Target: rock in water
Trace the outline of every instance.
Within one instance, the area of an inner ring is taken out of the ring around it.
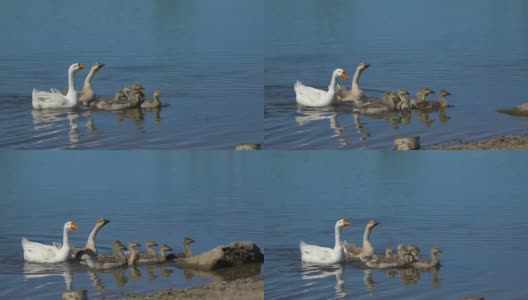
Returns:
[[[247,241],[237,241],[227,245],[223,245],[198,255],[186,258],[182,258],[175,260],[175,264],[180,267],[189,268],[193,268],[205,270],[214,270],[227,267],[237,266],[249,263],[264,262],[264,256],[259,248],[255,243]]]

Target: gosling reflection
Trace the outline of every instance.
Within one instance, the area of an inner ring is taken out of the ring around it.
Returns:
[[[303,280],[310,281],[304,285],[309,286],[313,284],[313,281],[333,276],[335,276],[336,284],[335,288],[336,292],[336,298],[345,298],[347,294],[345,283],[343,277],[343,266],[340,264],[322,266],[313,264],[303,263],[301,270]]]
[[[175,274],[182,274],[185,279],[189,280],[196,276],[209,279],[213,282],[217,282],[228,281],[240,278],[246,278],[260,274],[261,270],[261,264],[246,264],[239,267],[234,267],[222,269],[214,271],[206,271],[191,269],[183,269],[177,268],[171,265],[163,264],[149,264],[139,266],[135,265],[107,270],[97,270],[89,269],[88,274],[93,286],[101,295],[107,286],[112,286],[112,284],[107,282],[108,278],[113,278],[114,285],[121,288],[131,282],[137,281],[144,279],[151,281],[161,278],[168,278]],[[110,277],[101,275],[111,273]]]

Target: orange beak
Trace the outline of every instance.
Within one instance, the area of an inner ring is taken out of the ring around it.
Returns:
[[[344,80],[348,79],[348,77],[345,71],[343,71],[341,75],[341,78],[346,79]]]
[[[84,69],[85,67],[81,64],[79,64],[79,69]]]
[[[351,225],[349,221],[345,220],[343,220],[344,227],[345,226],[350,226]]]
[[[76,230],[77,228],[77,226],[72,220],[71,224],[71,228],[72,230]]]

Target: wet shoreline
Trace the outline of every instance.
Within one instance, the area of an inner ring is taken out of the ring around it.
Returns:
[[[215,282],[188,288],[183,288],[163,290],[153,294],[143,295],[129,294],[127,298],[134,300],[174,299],[264,299],[264,280],[262,275],[228,281]]]
[[[494,136],[483,140],[475,141],[458,141],[457,144],[451,145],[434,145],[426,149],[429,150],[528,150],[528,135],[502,135],[498,136]]]

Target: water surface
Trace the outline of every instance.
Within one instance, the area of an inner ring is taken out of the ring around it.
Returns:
[[[0,212],[0,250],[0,299],[13,299],[60,298],[62,291],[68,287],[88,289],[89,299],[120,298],[129,293],[151,293],[164,288],[186,287],[219,280],[227,280],[258,273],[260,265],[214,273],[179,269],[171,266],[161,268],[157,266],[120,269],[102,272],[93,272],[78,264],[37,265],[25,263],[20,243],[23,236],[33,241],[48,243],[62,240],[62,225],[69,220],[74,220],[79,228],[69,233],[74,245],[83,246],[95,221],[100,217],[112,220],[99,233],[96,239],[98,250],[103,253],[110,253],[112,240],[118,239],[125,243],[136,239],[144,246],[146,239],[153,239],[160,244],[167,243],[176,251],[182,251],[181,241],[187,235],[197,241],[190,246],[195,254],[238,240],[253,240],[264,252],[263,227],[257,220],[265,219],[259,208],[262,202],[261,163],[253,155],[228,152],[115,152],[87,152],[77,156],[72,153],[0,152],[0,189],[2,193],[3,208]]]
[[[394,137],[400,135],[420,135],[424,146],[451,142],[456,139],[479,139],[501,134],[526,133],[526,120],[496,113],[497,108],[508,108],[527,101],[528,53],[528,2],[520,0],[501,2],[491,0],[479,1],[421,1],[413,0],[397,1],[335,1],[330,5],[324,1],[312,0],[277,1],[271,0],[265,2],[265,53],[264,57],[265,137],[266,148],[275,149],[323,149],[350,148],[383,149],[392,148]],[[352,115],[350,107],[344,106],[316,109],[297,107],[293,85],[296,80],[317,88],[327,89],[333,69],[340,67],[349,72],[349,80],[339,80],[339,84],[349,87],[357,65],[362,61],[368,61],[372,66],[364,72],[360,84],[368,97],[381,97],[384,91],[406,88],[414,95],[417,89],[428,86],[434,90],[447,89],[454,95],[448,98],[451,105],[443,116],[436,113],[426,116],[414,115],[408,120],[398,120],[395,125],[385,120],[362,116],[359,121]]]
[[[265,222],[266,262],[264,270],[266,299],[460,299],[465,296],[479,295],[489,299],[523,299],[528,293],[523,274],[528,266],[528,258],[524,253],[528,245],[528,225],[525,219],[527,187],[524,181],[524,166],[528,159],[523,153],[483,153],[469,152],[453,154],[370,152],[359,156],[322,151],[297,153],[283,152],[266,153],[266,209],[273,217],[273,223]],[[382,223],[373,230],[370,241],[378,252],[383,252],[387,245],[416,243],[427,258],[433,245],[440,246],[443,252],[439,255],[442,266],[437,272],[418,272],[414,270],[366,271],[356,262],[322,268],[301,263],[299,241],[324,246],[334,246],[334,223],[341,218],[347,218],[353,225],[342,230],[342,238],[360,245],[367,221],[374,218]]]
[[[218,2],[209,0],[189,1],[99,1],[77,3],[58,1],[27,1],[6,3],[0,13],[0,26],[7,29],[0,34],[4,45],[0,51],[0,127],[3,132],[0,142],[2,148],[45,149],[119,149],[142,148],[153,149],[202,148],[225,149],[242,142],[262,142],[262,53],[259,35],[262,30],[260,2],[232,0]],[[145,87],[149,99],[154,89],[161,89],[161,101],[170,105],[158,112],[135,110],[118,113],[95,112],[90,115],[73,110],[50,112],[32,111],[31,94],[33,87],[42,90],[67,88],[67,69],[72,63],[80,62],[88,68],[76,73],[76,90],[80,89],[91,65],[99,60],[106,65],[96,75],[92,83],[97,96],[110,96],[127,85],[140,81]]]

